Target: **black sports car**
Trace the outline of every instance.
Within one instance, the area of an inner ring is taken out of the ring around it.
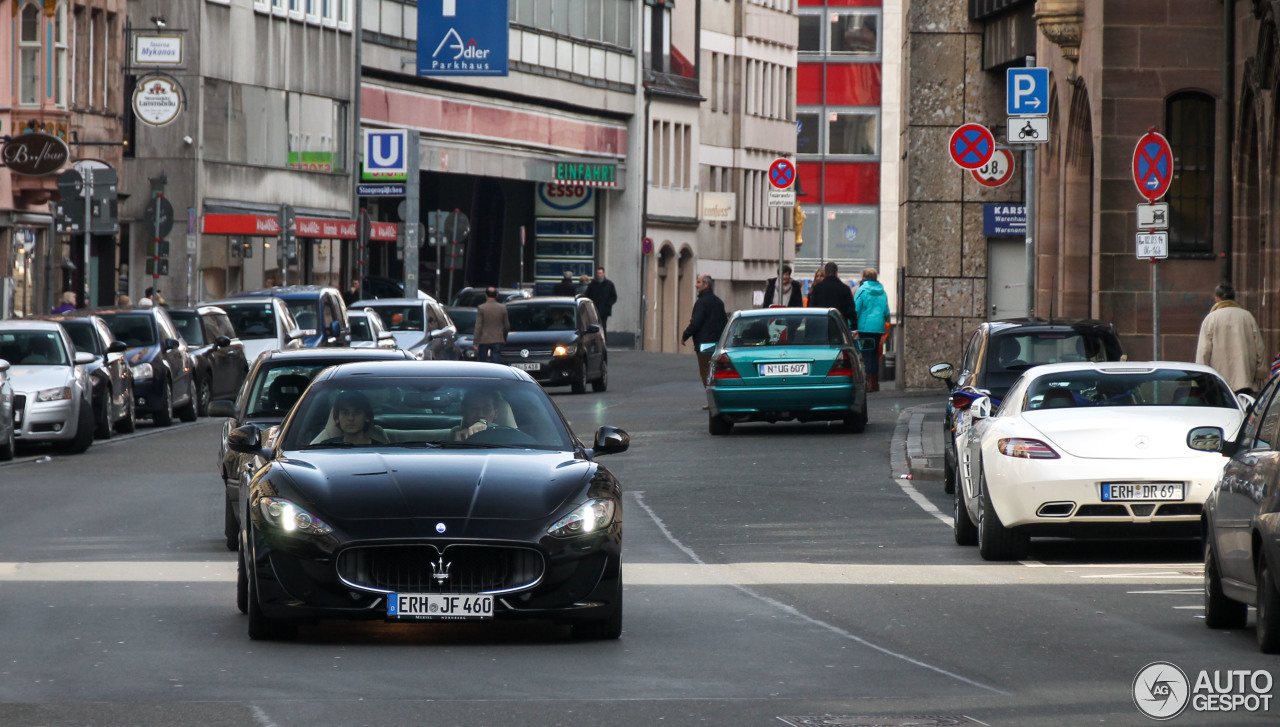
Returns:
[[[251,639],[294,638],[299,621],[322,619],[381,619],[392,621],[485,620],[496,618],[542,618],[570,625],[576,638],[615,639],[622,629],[621,488],[614,475],[595,461],[598,456],[627,450],[629,437],[614,427],[601,427],[590,446],[579,441],[543,389],[525,373],[505,366],[467,362],[387,362],[343,364],[320,373],[288,416],[270,447],[264,447],[258,427],[243,427],[230,433],[229,446],[238,452],[262,457],[267,463],[240,492],[238,607],[247,614]]]

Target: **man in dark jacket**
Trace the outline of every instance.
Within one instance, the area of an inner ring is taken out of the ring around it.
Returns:
[[[693,338],[697,357],[702,383],[706,387],[710,369],[711,355],[696,350],[702,343],[716,343],[727,324],[727,316],[723,302],[713,291],[713,278],[709,275],[700,275],[696,281],[697,298],[693,307],[690,323],[682,335],[682,344]]]
[[[782,266],[782,295],[778,297],[778,304],[789,307],[804,307],[803,295],[798,284],[792,280],[792,270],[790,266]],[[774,304],[777,278],[772,278],[768,280],[764,296],[763,306],[767,308]]]
[[[617,301],[617,295],[616,288],[613,282],[605,277],[605,271],[604,267],[597,267],[594,279],[587,286],[585,294],[594,303],[600,318],[602,328],[608,330],[607,321],[612,312],[612,307]]]
[[[562,296],[576,296],[576,286],[571,271],[565,269],[562,280],[557,283],[553,290],[553,295]]]
[[[810,291],[808,307],[821,308],[835,308],[838,312],[849,325],[852,330],[857,330],[857,317],[852,292],[848,285],[838,278],[838,266],[833,262],[827,262],[824,267],[825,276],[822,281],[814,285]]]

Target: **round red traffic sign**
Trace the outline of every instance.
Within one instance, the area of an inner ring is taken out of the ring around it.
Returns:
[[[652,238],[648,237],[644,237],[642,240],[642,255],[650,255],[653,251],[653,242]]]
[[[986,164],[993,156],[996,146],[993,134],[984,125],[973,123],[967,123],[956,129],[951,136],[948,147],[952,160],[959,166],[967,170],[975,170]]]
[[[998,148],[988,163],[971,171],[973,178],[980,184],[990,187],[998,187],[1003,185],[1011,179],[1014,173],[1015,166],[1013,154],[1008,148]]]
[[[778,158],[773,161],[769,169],[769,181],[773,188],[778,189],[787,189],[791,187],[795,180],[796,174],[794,165],[788,160],[784,158]]]
[[[1173,161],[1171,148],[1166,138],[1152,128],[1148,133],[1140,138],[1135,148],[1133,158],[1133,179],[1139,191],[1152,204],[1167,193],[1171,185],[1173,173]]]

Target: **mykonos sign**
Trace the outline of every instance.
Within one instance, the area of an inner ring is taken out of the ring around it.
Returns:
[[[56,136],[40,132],[31,132],[12,137],[5,143],[0,155],[6,168],[17,174],[28,176],[48,176],[62,169],[69,159],[69,148],[63,140]]]

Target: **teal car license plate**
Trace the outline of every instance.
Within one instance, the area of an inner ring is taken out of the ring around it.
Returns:
[[[387,599],[387,618],[394,620],[476,620],[491,619],[493,615],[493,597],[489,595],[455,594],[415,594],[389,593]]]
[[[770,363],[768,364],[759,364],[760,376],[784,376],[795,375],[799,376],[808,375],[809,371],[809,363]]]

